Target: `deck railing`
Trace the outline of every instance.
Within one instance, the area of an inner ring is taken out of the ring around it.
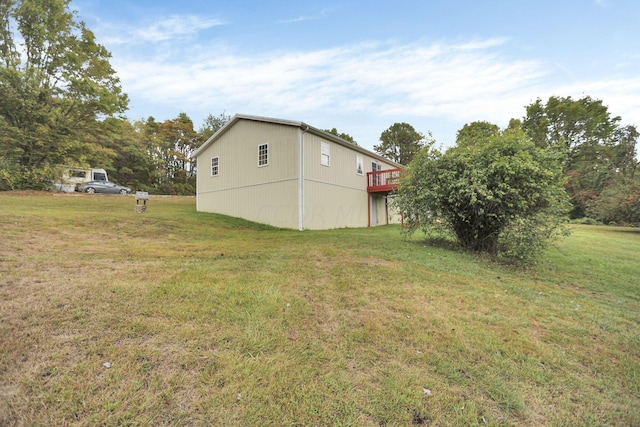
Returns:
[[[383,193],[392,191],[397,189],[400,176],[402,169],[396,168],[392,169],[370,172],[367,173],[368,185],[366,190],[370,193]]]

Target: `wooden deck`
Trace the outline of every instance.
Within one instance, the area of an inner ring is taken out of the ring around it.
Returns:
[[[379,171],[369,172],[367,174],[368,183],[367,188],[367,193],[388,193],[397,189],[400,176],[402,169],[398,168]]]

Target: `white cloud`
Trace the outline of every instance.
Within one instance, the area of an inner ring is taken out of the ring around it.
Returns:
[[[223,22],[214,18],[209,18],[190,15],[175,15],[165,19],[155,22],[148,27],[137,30],[135,34],[140,40],[154,42],[168,40],[173,38],[193,35],[202,30],[205,30],[215,26],[223,25]]]
[[[278,22],[282,24],[293,23],[301,22],[315,19],[310,17],[305,16],[301,16],[299,17],[298,17],[290,19],[285,19],[278,21]]]
[[[539,97],[544,100],[552,95],[577,97],[588,95],[605,101],[613,115],[621,115],[624,123],[640,124],[640,77],[565,83],[569,79],[552,63],[536,59],[512,59],[507,53],[508,39],[488,38],[455,43],[422,41],[410,44],[390,43],[364,43],[310,51],[269,51],[258,55],[246,54],[225,46],[190,46],[189,51],[173,55],[139,56],[115,54],[113,62],[134,105],[146,105],[149,109],[141,112],[140,116],[154,115],[159,119],[157,109],[171,110],[174,115],[182,110],[196,117],[220,110],[304,120],[318,126],[314,119],[339,111],[343,116],[369,117],[375,128],[375,135],[355,136],[363,141],[375,141],[383,123],[388,125],[399,117],[409,117],[417,122],[416,127],[426,130],[441,122],[457,127],[447,131],[449,140],[461,126],[475,120],[486,120],[505,126],[510,118],[524,116],[524,107]],[[348,124],[337,123],[330,126],[340,126],[349,133]],[[180,27],[174,24],[175,34],[181,34]]]
[[[509,61],[490,49],[499,46],[505,42],[496,38],[459,44],[435,44],[417,43],[408,45],[373,43],[306,52],[271,52],[258,56],[245,56],[232,52],[220,52],[213,56],[203,53],[198,58],[176,62],[146,60],[118,60],[117,66],[126,89],[135,95],[164,102],[188,99],[195,103],[216,100],[218,104],[226,105],[230,103],[253,105],[258,109],[270,105],[286,111],[297,111],[322,108],[345,108],[366,111],[375,111],[379,114],[394,114],[401,111],[417,115],[435,115],[465,118],[492,108],[498,109],[492,117],[498,116],[501,110],[500,99],[537,82],[546,72],[541,62],[529,60]],[[478,100],[476,106],[469,99]]]
[[[287,24],[315,20],[326,18],[329,15],[334,12],[335,9],[328,8],[330,9],[324,9],[319,11],[316,15],[312,16],[306,15],[302,15],[294,18],[282,19],[277,22],[280,24]]]
[[[110,46],[117,45],[125,45],[147,43],[155,43],[177,39],[190,39],[200,32],[218,26],[225,25],[225,22],[217,18],[209,17],[202,17],[194,15],[174,15],[155,21],[139,27],[105,27],[104,22],[99,31],[107,34],[102,39],[103,43]]]

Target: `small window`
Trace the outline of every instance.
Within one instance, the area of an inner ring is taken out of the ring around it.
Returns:
[[[258,166],[260,167],[264,166],[268,166],[268,144],[262,144],[258,146]]]
[[[218,176],[219,174],[219,157],[212,157],[211,160],[211,176]]]
[[[321,142],[321,164],[325,166],[330,166],[330,147],[329,143],[323,142]]]
[[[363,175],[363,158],[360,156],[356,156],[356,173],[359,175]]]

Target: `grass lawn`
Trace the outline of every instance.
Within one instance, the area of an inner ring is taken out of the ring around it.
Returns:
[[[417,236],[405,239],[396,226],[315,232],[280,230],[212,214],[196,213],[194,198],[152,197],[146,213],[136,213],[134,197],[29,193],[0,193],[0,425],[80,425],[358,426],[557,426],[640,425],[640,231],[628,228],[575,226],[572,236],[550,248],[536,266],[518,270],[447,248],[429,246]]]

